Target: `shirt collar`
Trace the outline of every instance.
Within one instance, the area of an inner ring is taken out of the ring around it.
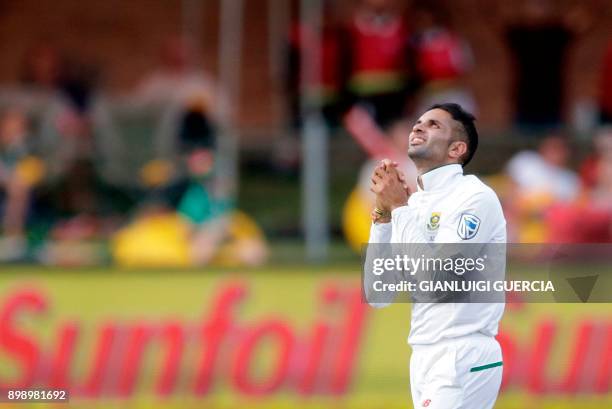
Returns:
[[[459,175],[463,175],[463,167],[459,164],[447,164],[433,169],[419,176],[421,183],[417,183],[418,191],[427,191],[438,190],[444,187],[455,177]]]

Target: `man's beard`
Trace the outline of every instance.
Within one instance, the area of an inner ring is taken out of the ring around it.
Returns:
[[[431,152],[425,147],[420,147],[416,147],[411,149],[409,147],[408,152],[408,157],[414,161],[418,161],[427,160],[431,158]]]
[[[413,162],[419,171],[428,170],[434,167],[439,166],[439,162],[436,158],[435,151],[429,147],[419,146],[414,149],[409,149],[408,154],[409,157]]]

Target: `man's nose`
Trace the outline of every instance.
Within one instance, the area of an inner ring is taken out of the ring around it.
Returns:
[[[421,124],[415,124],[412,129],[412,132],[422,132]]]

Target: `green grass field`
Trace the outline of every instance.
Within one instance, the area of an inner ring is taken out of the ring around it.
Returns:
[[[73,319],[82,325],[83,337],[78,346],[74,377],[83,376],[84,361],[90,358],[98,325],[112,318],[127,324],[142,319],[154,322],[175,317],[185,322],[196,323],[206,314],[215,295],[221,287],[233,282],[242,282],[248,285],[248,296],[236,314],[237,320],[245,325],[272,317],[287,321],[300,334],[305,334],[316,318],[322,315],[317,299],[320,288],[327,283],[334,283],[340,288],[359,288],[359,265],[347,258],[330,265],[307,267],[302,264],[285,264],[253,270],[233,271],[216,270],[198,271],[126,271],[109,268],[78,270],[44,269],[33,267],[4,268],[0,274],[0,303],[4,304],[7,297],[22,288],[35,288],[48,296],[49,308],[45,315],[34,317],[25,315],[20,322],[22,331],[38,336],[45,349],[51,349],[55,340],[55,331],[60,323]],[[194,407],[275,407],[410,408],[408,363],[410,350],[405,341],[409,328],[410,305],[398,304],[382,310],[368,309],[367,321],[350,391],[343,397],[305,399],[289,391],[282,391],[269,398],[250,401],[237,395],[225,376],[220,376],[213,393],[202,402],[178,393],[176,397],[160,403],[150,394],[152,378],[156,371],[155,359],[148,360],[143,368],[144,377],[135,396],[127,402],[104,401],[100,402],[74,401],[70,407]],[[586,318],[599,322],[612,323],[610,304],[527,304],[518,309],[508,309],[502,323],[503,330],[511,333],[517,344],[526,348],[533,341],[535,325],[545,320],[553,320],[559,326],[546,372],[553,379],[559,379],[565,371],[572,350],[577,323]],[[500,409],[525,408],[599,408],[612,406],[612,393],[602,396],[587,394],[566,397],[552,392],[540,397],[531,395],[519,387],[511,387],[503,392],[496,407]],[[0,379],[11,379],[19,372],[17,365],[0,349]],[[262,351],[263,371],[268,351]]]

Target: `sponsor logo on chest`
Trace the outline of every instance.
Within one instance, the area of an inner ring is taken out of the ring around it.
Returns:
[[[426,225],[426,229],[427,237],[429,241],[433,241],[439,229],[440,223],[441,212],[432,212],[427,221]]]

